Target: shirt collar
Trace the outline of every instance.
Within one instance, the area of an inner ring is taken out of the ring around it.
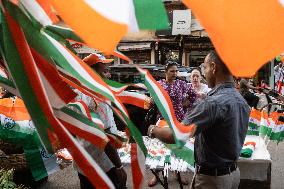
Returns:
[[[226,82],[220,83],[214,87],[211,91],[209,91],[207,95],[210,96],[211,96],[221,89],[222,88],[233,88],[235,87],[235,83],[233,82],[229,82],[230,81]]]

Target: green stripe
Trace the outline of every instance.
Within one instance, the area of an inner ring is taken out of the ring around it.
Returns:
[[[249,130],[248,128],[247,135],[254,135],[259,136],[259,131],[257,130]]]
[[[125,87],[126,85],[127,84],[122,84],[118,82],[112,80],[104,79],[104,82],[108,84],[108,85],[112,87],[117,88]]]
[[[282,141],[284,136],[284,131],[280,131],[282,132],[276,132],[278,133],[272,132],[269,138],[272,140],[278,141]]]
[[[173,154],[178,157],[185,161],[189,164],[194,167],[194,161],[195,163],[194,156],[194,152],[190,149],[184,146],[181,148],[174,144],[167,144],[166,146],[170,149]]]
[[[56,34],[61,36],[66,39],[70,39],[78,42],[83,42],[83,40],[72,31],[72,30],[59,27],[53,26],[54,25],[50,25],[45,27],[45,31],[49,31]]]
[[[18,128],[19,126],[17,125],[10,129],[4,129],[3,125],[1,123],[0,130],[0,138],[5,141],[16,145],[24,148],[25,155],[29,168],[32,172],[32,174],[35,180],[39,180],[47,176],[47,172],[43,161],[40,153],[38,149],[41,148],[41,145],[36,133],[37,132],[29,133],[25,133],[22,129],[20,132]]]
[[[24,70],[23,63],[20,57],[15,44],[11,36],[4,16],[2,16],[2,25],[4,37],[3,36],[4,42],[4,47],[3,52],[4,52],[3,56],[4,56],[8,64],[9,70],[18,89],[25,103],[30,115],[31,116],[39,134],[42,142],[43,142],[45,147],[49,152],[53,152],[47,133],[47,128],[52,129],[39,104],[27,77]],[[14,6],[9,3],[5,4],[6,0],[2,2],[8,7]],[[4,13],[1,11],[2,15]]]
[[[15,85],[14,85],[13,81],[10,80],[1,76],[0,77],[0,83],[1,83],[10,87],[16,89]]]
[[[260,128],[259,127],[259,125],[255,123],[251,122],[249,122],[249,128],[256,129]]]
[[[260,135],[265,136],[263,135],[268,135],[269,136],[272,130],[272,129],[265,126],[260,126],[260,130],[259,131]]]
[[[94,112],[92,110],[90,113],[92,118],[100,119],[100,116]]]
[[[43,161],[40,150],[39,149],[37,146],[25,146],[24,148],[25,156],[27,160],[29,168],[32,170],[32,174],[36,181],[37,181],[48,176],[48,174]]]
[[[61,110],[61,111],[75,119],[76,119],[81,122],[87,125],[95,128],[104,133],[104,129],[103,131],[99,126],[84,115],[81,114],[74,111],[69,108],[65,107],[64,106]]]
[[[162,0],[133,0],[133,2],[135,10],[135,14],[138,25],[140,29],[146,29],[155,30],[168,29],[169,25],[168,17],[164,5],[161,1]]]

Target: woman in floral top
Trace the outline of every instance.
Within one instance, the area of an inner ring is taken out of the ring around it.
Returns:
[[[166,79],[163,79],[157,82],[167,91],[169,95],[173,105],[174,111],[176,117],[179,122],[183,121],[185,114],[187,111],[187,109],[191,107],[195,101],[197,97],[197,95],[190,85],[189,85],[184,81],[177,79],[177,75],[178,71],[177,63],[173,61],[167,61],[165,68]],[[157,184],[157,180],[155,176],[148,182],[148,186],[151,187]],[[188,182],[182,178],[182,184],[187,186]],[[161,114],[159,114],[157,118],[161,118]]]
[[[173,104],[175,115],[179,122],[181,122],[184,118],[186,111],[187,108],[190,108],[195,101],[197,97],[196,92],[192,89],[191,85],[188,85],[185,81],[178,79],[177,78],[178,69],[177,67],[177,63],[173,61],[168,61],[168,62],[165,67],[165,69],[166,79],[161,79],[163,80],[158,81],[161,85],[168,93]]]

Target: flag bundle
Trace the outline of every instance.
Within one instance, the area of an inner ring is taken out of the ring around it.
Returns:
[[[58,67],[66,73],[72,78],[76,78],[77,83],[72,86],[78,86],[78,90],[80,90],[95,98],[108,99],[115,104],[117,112],[122,120],[127,123],[130,132],[137,143],[138,155],[146,156],[146,149],[142,141],[141,135],[131,121],[124,106],[104,81],[83,62],[78,58],[68,49],[63,45],[66,40],[56,33],[53,33],[44,27],[51,23],[44,21],[50,17],[37,18],[42,14],[32,12],[34,9],[42,11],[42,9],[38,9],[38,4],[31,6],[29,1],[21,1],[14,3],[4,0],[1,14],[1,25],[3,29],[1,32],[1,54],[8,69],[13,81],[1,78],[1,83],[9,87],[11,92],[19,95],[24,101],[40,137],[40,141],[48,152],[53,152],[59,138],[62,145],[68,149],[81,169],[96,187],[112,188],[114,187],[110,180],[94,160],[77,141],[72,134],[84,138],[100,148],[104,148],[105,145],[109,140],[107,136],[95,122],[88,115],[84,116],[69,109],[65,106],[77,95],[69,88],[70,83],[74,84],[74,80],[65,77],[66,81],[62,79],[63,75],[58,71]],[[141,176],[136,184],[140,186],[143,179]],[[144,163],[142,158],[138,158],[139,164]],[[69,79],[69,83],[65,82]]]
[[[279,116],[283,116],[284,114],[283,113],[273,112],[269,115],[265,111],[261,111],[254,109],[252,109],[250,115],[248,127],[247,135],[253,135],[265,137],[265,138],[270,140],[279,142],[283,141],[284,137],[284,126],[283,122],[279,121]]]

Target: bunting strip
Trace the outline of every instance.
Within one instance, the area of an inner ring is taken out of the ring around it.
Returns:
[[[106,135],[102,129],[100,128],[94,123],[86,117],[85,117],[80,114],[75,112],[70,109],[66,108],[62,108],[61,110],[54,110],[55,114],[55,115],[61,122],[65,127],[67,130],[81,138],[83,138],[96,146],[101,149],[105,149],[104,148],[109,141],[108,137]]]
[[[75,160],[86,175],[90,180],[94,186],[98,187],[109,188],[114,188],[112,183],[102,170],[85,150],[73,137],[54,116],[50,105],[44,91],[39,75],[36,70],[36,66],[33,60],[24,36],[20,28],[17,24],[7,12],[5,12],[10,31],[15,41],[17,49],[18,50],[24,65],[25,70],[29,70],[29,79],[33,78],[31,84],[32,88],[35,92],[36,99],[38,99],[40,108],[43,110],[43,115],[53,127],[56,133],[60,138],[64,144],[68,147]],[[5,0],[5,6],[7,3]],[[39,119],[38,117],[34,119]]]
[[[39,134],[42,143],[48,152],[52,152],[53,150],[49,139],[47,130],[52,130],[51,126],[45,117],[40,118],[43,114],[43,110],[40,108],[38,100],[36,97],[36,95],[32,89],[30,82],[28,78],[28,74],[22,74],[25,73],[25,69],[21,61],[26,59],[22,59],[19,55],[19,51],[16,46],[13,40],[5,18],[10,18],[10,22],[14,25],[16,25],[15,28],[19,28],[18,27],[13,19],[5,12],[5,16],[1,16],[1,21],[3,29],[3,40],[4,48],[1,53],[5,63],[20,93],[20,95],[23,99],[29,112],[29,113],[33,120]],[[15,26],[10,26],[11,30],[15,30],[12,28]],[[2,11],[2,15],[4,15]],[[7,1],[2,1],[5,2]]]
[[[131,167],[132,173],[133,187],[134,189],[138,189],[142,188],[144,182],[145,170],[145,157],[143,154],[143,153],[139,147],[136,143],[132,143],[131,146]]]
[[[136,92],[134,92],[124,91],[117,95],[119,99],[120,99],[122,103],[129,104],[139,107],[143,109],[149,109],[151,100],[151,98],[144,94],[143,94]]]
[[[141,83],[133,84],[123,84],[112,80],[104,79],[104,80],[108,85],[113,92],[118,94],[122,92],[129,87],[134,87],[143,89],[147,90],[146,86],[145,85]]]
[[[49,63],[38,53],[33,49],[31,49],[32,54],[35,60],[35,62],[39,70],[40,75],[48,97],[50,98],[48,99],[54,99],[50,102],[52,103],[52,107],[59,109],[63,107],[69,102],[73,100],[77,95],[77,94],[73,92],[67,84],[61,80],[55,67],[53,66]],[[56,92],[56,91],[60,91],[61,92]]]

